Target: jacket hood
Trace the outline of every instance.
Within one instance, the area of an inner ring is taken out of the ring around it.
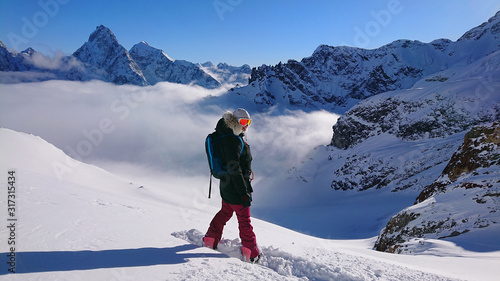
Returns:
[[[228,111],[223,115],[223,118],[227,126],[227,127],[231,129],[235,135],[240,135],[243,131],[243,127],[239,122],[232,112]]]

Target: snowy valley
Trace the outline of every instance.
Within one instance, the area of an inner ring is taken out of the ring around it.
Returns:
[[[308,59],[259,67],[200,64],[172,59],[163,51],[142,42],[127,51],[108,28],[100,25],[72,56],[61,56],[51,62],[31,49],[13,55],[0,43],[0,132],[1,150],[0,169],[4,175],[1,218],[8,227],[0,229],[0,279],[17,280],[434,280],[496,280],[500,274],[500,12],[485,23],[467,32],[456,42],[442,38],[429,43],[401,39],[375,50],[320,45]],[[233,218],[226,227],[220,252],[202,248],[200,240],[222,199],[215,191],[208,200],[208,170],[202,142],[225,110],[245,106],[254,120],[246,138],[252,147],[255,175],[252,220],[264,259],[256,266],[240,261],[237,221]],[[8,274],[12,265],[17,274]]]

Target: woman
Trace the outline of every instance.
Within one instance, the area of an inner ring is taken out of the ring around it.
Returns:
[[[251,123],[251,117],[245,109],[239,108],[233,112],[227,111],[217,123],[216,130],[219,134],[223,136],[221,140],[222,152],[221,158],[223,163],[228,169],[228,173],[223,176],[220,181],[220,192],[222,199],[222,206],[220,211],[215,215],[203,240],[205,246],[211,248],[216,249],[219,242],[222,236],[223,229],[227,221],[236,213],[239,226],[239,233],[242,245],[242,253],[246,260],[253,262],[257,262],[260,256],[260,252],[257,246],[256,239],[250,219],[250,207],[252,199],[251,195],[253,191],[250,180],[252,174],[251,167],[252,158],[249,145],[241,140]]]

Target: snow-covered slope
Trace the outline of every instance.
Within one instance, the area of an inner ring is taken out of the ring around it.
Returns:
[[[467,65],[479,59],[500,49],[500,11],[487,22],[466,32],[456,43],[446,39],[441,39],[428,43],[406,40],[398,40],[377,49],[369,50],[345,46],[335,47],[324,45],[318,47],[311,56],[300,61],[290,60],[286,63],[280,63],[274,66],[263,65],[257,68],[253,68],[249,86],[236,90],[233,94],[243,96],[249,101],[265,106],[274,105],[296,108],[326,109],[340,113],[344,112],[357,102],[371,96],[389,91],[408,88],[423,77],[453,67]]]
[[[1,150],[0,168],[7,182],[8,172],[12,172],[15,184],[15,228],[2,228],[0,232],[5,240],[2,245],[0,278],[11,280],[252,280],[493,280],[500,274],[496,266],[500,259],[498,253],[472,253],[439,241],[437,249],[447,250],[445,255],[396,256],[371,250],[371,240],[325,240],[304,235],[255,219],[253,221],[260,247],[266,255],[261,265],[251,265],[233,257],[239,244],[236,223],[233,219],[226,227],[223,253],[200,247],[196,241],[206,228],[219,203],[209,201],[198,190],[196,180],[162,181],[145,185],[117,177],[95,166],[84,164],[68,157],[60,150],[38,137],[0,128]],[[7,191],[3,188],[5,192],[0,202],[7,205]],[[7,245],[7,237],[13,237],[16,245]],[[7,208],[2,213],[3,222],[7,222]],[[8,273],[10,267],[15,267],[16,274]],[[8,257],[14,251],[16,259]]]
[[[151,47],[144,41],[133,46],[130,51],[130,55],[142,70],[148,82],[153,85],[159,82],[169,82],[189,85],[192,84],[200,86],[209,89],[213,89],[219,87],[220,83],[193,63],[181,60],[174,60],[169,57],[162,50]]]

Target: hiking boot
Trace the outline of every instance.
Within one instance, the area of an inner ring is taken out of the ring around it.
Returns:
[[[255,264],[259,262],[260,258],[262,257],[262,253],[259,253],[259,255],[253,258],[250,258],[250,262]]]
[[[211,249],[217,249],[214,247],[215,239],[211,237],[206,236],[204,237],[203,238],[203,246]]]
[[[242,248],[241,246],[241,252],[244,261],[253,263],[257,263],[261,257],[262,254],[260,252],[258,256],[254,257],[250,257],[251,253],[251,250],[248,248],[243,246]]]

